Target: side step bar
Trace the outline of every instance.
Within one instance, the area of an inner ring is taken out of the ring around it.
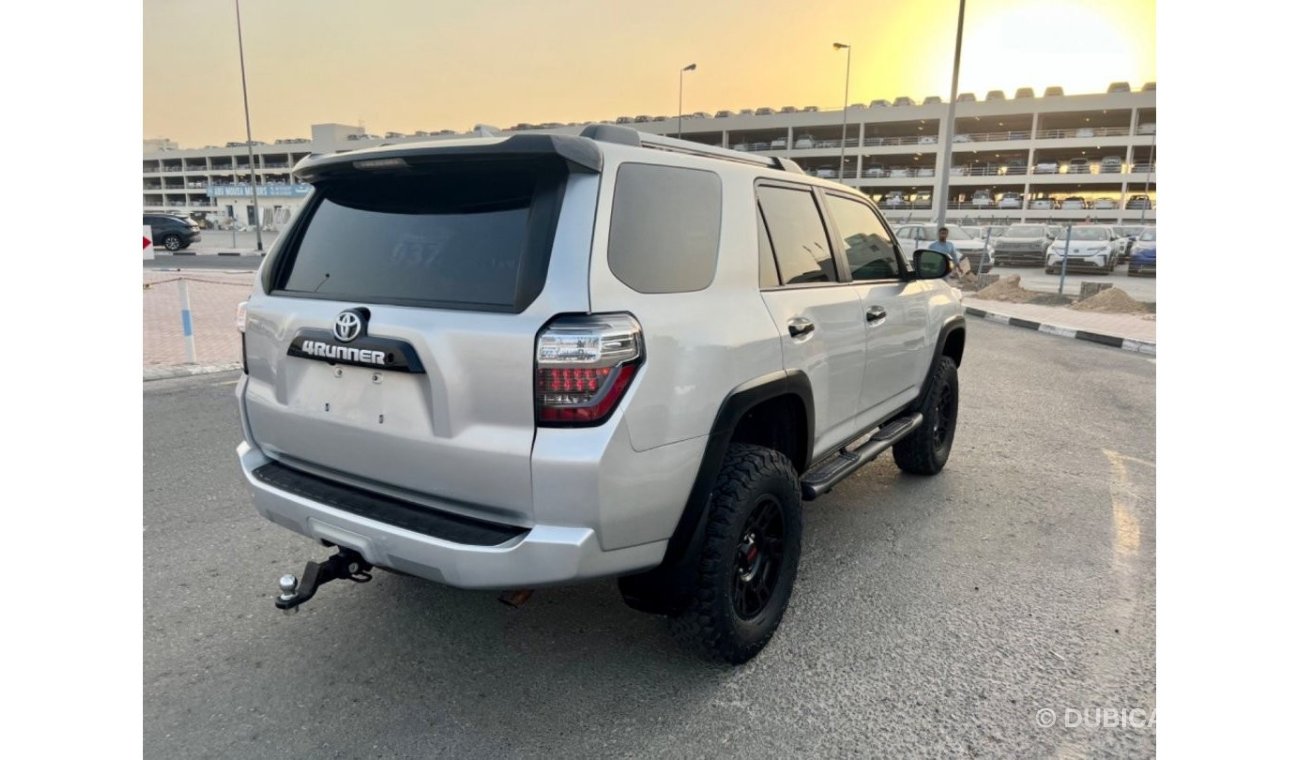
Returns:
[[[920,412],[898,418],[883,426],[874,433],[860,446],[855,449],[846,447],[819,463],[802,478],[801,484],[803,500],[812,500],[830,491],[834,486],[860,468],[872,461],[885,451],[914,431],[922,424],[923,416]]]

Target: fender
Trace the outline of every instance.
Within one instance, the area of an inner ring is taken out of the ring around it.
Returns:
[[[746,381],[730,391],[717,412],[699,468],[682,515],[666,550],[664,564],[670,564],[684,556],[702,533],[710,494],[734,431],[745,414],[763,402],[784,395],[796,395],[804,404],[807,427],[805,439],[807,448],[803,455],[803,466],[807,466],[811,456],[815,421],[814,402],[811,383],[806,374],[799,370],[781,370]]]
[[[803,457],[805,468],[810,458],[815,418],[811,382],[802,371],[781,370],[745,382],[730,391],[717,412],[701,462],[682,514],[670,539],[661,564],[653,569],[619,579],[619,587],[627,603],[635,609],[656,614],[676,614],[689,602],[680,591],[690,587],[703,539],[712,488],[735,430],[747,412],[763,402],[783,395],[792,394],[800,398],[805,407],[807,423],[806,448]]]
[[[953,332],[960,331],[964,334],[966,321],[963,314],[957,314],[947,318],[940,328],[934,348],[931,362],[926,372],[924,383],[916,400],[911,406],[910,410],[915,411],[927,396],[934,368],[943,354],[943,350],[949,337]],[[960,366],[964,348],[964,342],[961,350],[953,359]]]

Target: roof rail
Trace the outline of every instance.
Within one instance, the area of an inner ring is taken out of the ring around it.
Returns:
[[[766,157],[748,154],[728,149],[650,133],[645,133],[622,125],[594,124],[584,128],[579,135],[596,141],[662,150],[672,152],[719,159],[802,174],[803,170],[793,160],[782,157]]]

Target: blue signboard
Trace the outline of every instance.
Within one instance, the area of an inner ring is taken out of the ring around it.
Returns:
[[[280,197],[301,197],[307,195],[311,189],[311,185],[304,183],[280,184],[258,185],[257,192],[259,197],[275,198]],[[252,189],[248,182],[224,185],[207,185],[206,194],[210,197],[252,197]]]

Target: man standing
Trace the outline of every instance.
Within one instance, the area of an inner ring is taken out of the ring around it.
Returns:
[[[929,250],[938,251],[948,256],[953,262],[956,271],[960,263],[960,258],[954,244],[948,241],[948,229],[945,227],[940,227],[938,231],[938,240],[929,245]]]

